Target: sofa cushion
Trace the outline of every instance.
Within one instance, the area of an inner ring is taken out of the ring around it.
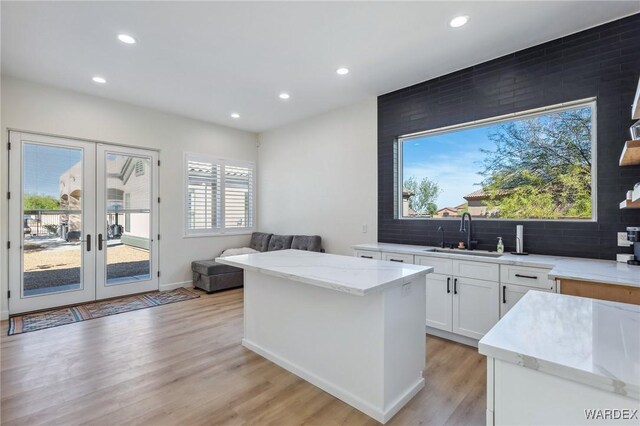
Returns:
[[[294,235],[291,245],[291,249],[303,250],[319,252],[321,251],[321,236],[314,236]]]
[[[290,249],[292,244],[293,236],[279,235],[273,235],[270,240],[268,248],[268,251],[274,251],[281,250]]]
[[[212,260],[202,260],[200,261],[193,261],[191,265],[192,267],[192,271],[199,274],[208,276],[228,273],[242,271],[242,269],[233,266],[220,264]]]
[[[269,233],[253,232],[249,246],[251,248],[260,252],[264,252],[268,250],[270,241],[273,235]]]

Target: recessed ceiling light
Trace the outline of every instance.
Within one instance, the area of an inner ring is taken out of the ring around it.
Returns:
[[[349,73],[349,69],[344,67],[343,67],[336,69],[336,73],[340,75],[345,75]]]
[[[236,119],[240,118],[240,115],[237,113],[232,113],[231,116],[232,118]]]
[[[136,42],[135,38],[132,37],[132,36],[125,34],[119,34],[118,37],[118,39],[122,42],[126,44],[135,44]]]
[[[467,16],[457,16],[451,20],[449,25],[454,28],[456,28],[460,27],[464,25],[468,22],[469,17]]]
[[[287,93],[283,93],[285,92],[279,94],[279,96],[280,99],[286,100],[290,98],[290,95]]]
[[[92,79],[95,83],[104,84],[106,83],[106,79],[102,77],[98,76],[94,76]]]

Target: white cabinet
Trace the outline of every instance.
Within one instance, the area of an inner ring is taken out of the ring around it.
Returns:
[[[507,265],[501,265],[501,282],[504,284],[513,284],[538,288],[544,290],[553,290],[555,284],[554,280],[550,280],[548,277],[549,269],[523,266]]]
[[[453,263],[453,275],[455,276],[471,278],[489,281],[499,281],[500,275],[499,264],[478,261],[454,260]]]
[[[356,250],[355,252],[355,256],[357,257],[369,259],[375,259],[382,260],[381,253],[377,251],[361,250]]]
[[[382,260],[391,261],[395,262],[408,263],[412,264],[414,261],[414,256],[409,254],[404,254],[392,253],[382,252]]]
[[[498,299],[499,295],[498,283],[494,282],[462,277],[453,277],[453,332],[462,335],[476,339],[482,338],[499,320],[499,303]]]
[[[423,256],[415,255],[415,264],[420,265],[426,266],[430,266],[434,268],[433,274],[452,275],[453,271],[453,261],[450,259],[432,256]]]
[[[500,319],[530,290],[542,291],[555,292],[555,281],[549,281],[549,288],[544,288],[532,287],[510,284],[501,283],[500,288]]]
[[[453,319],[452,315],[453,303],[452,297],[453,295],[451,286],[452,277],[438,274],[427,274],[426,279],[426,325],[435,328],[450,332],[452,331],[452,323]]]

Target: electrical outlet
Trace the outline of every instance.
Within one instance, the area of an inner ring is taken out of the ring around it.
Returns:
[[[625,232],[618,232],[617,235],[617,245],[620,247],[628,247],[632,245],[632,243],[631,242],[627,240],[627,233]]]

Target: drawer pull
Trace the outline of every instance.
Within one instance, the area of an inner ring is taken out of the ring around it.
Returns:
[[[506,298],[506,286],[503,286],[503,301],[502,299],[503,304],[506,304],[507,303]]]
[[[400,263],[404,262],[402,259],[389,259],[390,261],[397,262],[402,262]]]
[[[519,274],[515,274],[515,276],[521,278],[534,279],[538,279],[538,277],[536,276],[523,275]]]
[[[449,277],[447,277],[447,292],[449,295],[450,291],[450,282],[451,278]]]
[[[372,256],[368,256],[362,255],[359,257],[369,259],[373,259],[373,258]]]

